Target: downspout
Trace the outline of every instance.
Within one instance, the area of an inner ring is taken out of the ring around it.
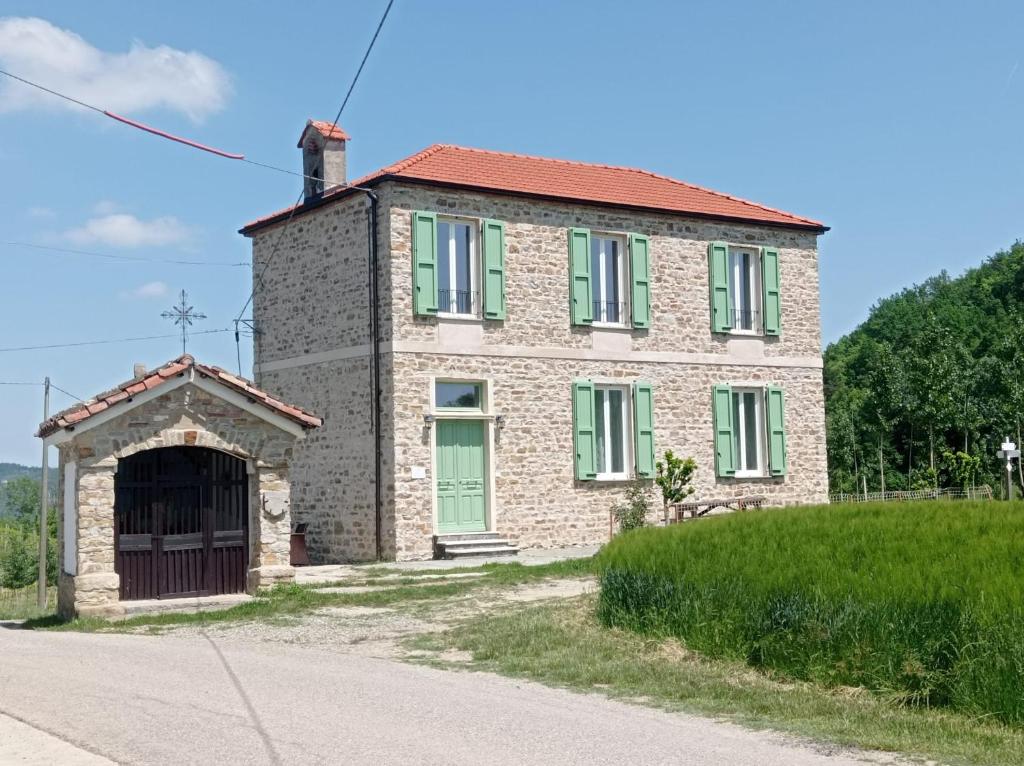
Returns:
[[[378,221],[378,197],[376,193],[367,189],[363,189],[369,199],[368,220],[368,285],[372,355],[372,387],[373,407],[372,416],[375,454],[374,469],[375,545],[376,557],[378,561],[383,560],[383,542],[382,538],[383,504],[382,482],[383,468],[383,453],[381,427],[381,409],[382,391],[380,379],[379,296]]]

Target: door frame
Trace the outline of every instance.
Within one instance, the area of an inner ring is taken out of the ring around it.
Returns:
[[[433,425],[442,420],[469,420],[482,422],[484,427],[484,469],[486,477],[484,499],[484,532],[496,532],[494,513],[496,492],[495,487],[495,462],[494,447],[497,429],[492,397],[494,381],[488,377],[436,374],[429,377],[429,404],[426,414],[432,418]],[[438,382],[457,382],[479,384],[481,388],[481,406],[479,410],[468,410],[437,408],[435,398],[436,384]],[[458,534],[440,532],[438,524],[437,464],[437,428],[432,426],[430,430],[430,465],[431,527],[434,535],[447,534]]]

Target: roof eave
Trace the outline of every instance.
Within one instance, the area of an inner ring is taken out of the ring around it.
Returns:
[[[631,210],[646,212],[658,212],[670,215],[691,217],[706,220],[724,221],[805,231],[822,234],[832,228],[821,223],[769,221],[761,219],[696,212],[687,212],[653,206],[631,205],[520,191],[498,189],[491,187],[415,178],[396,174],[382,174],[361,182],[360,188],[347,187],[313,201],[304,203],[290,211],[283,211],[268,219],[243,226],[238,232],[247,237],[260,230],[285,220],[303,215],[332,202],[342,199],[364,187],[390,181],[443,188],[448,188],[556,202],[572,202],[604,208]]]

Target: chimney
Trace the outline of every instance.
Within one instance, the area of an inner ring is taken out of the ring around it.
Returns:
[[[133,378],[138,379],[143,377],[146,375],[147,369],[146,365],[142,363],[134,363],[133,368]]]
[[[346,183],[346,146],[349,136],[340,126],[324,121],[308,120],[297,145],[302,150],[304,181],[304,200],[308,202],[320,198],[324,192]]]

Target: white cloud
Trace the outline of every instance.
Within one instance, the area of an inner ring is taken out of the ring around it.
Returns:
[[[130,291],[121,291],[120,296],[125,299],[142,299],[157,298],[165,296],[168,292],[168,288],[167,284],[161,281],[154,281],[145,283]]]
[[[182,51],[163,45],[151,47],[135,40],[126,53],[112,53],[97,49],[72,31],[59,28],[44,19],[27,17],[0,17],[0,61],[5,69],[85,102],[116,112],[135,112],[148,109],[163,108],[181,112],[196,122],[224,108],[231,89],[230,77],[218,62],[196,51]],[[18,82],[3,78],[0,88],[0,111],[16,111],[37,108],[61,108],[77,110],[82,108]]]
[[[28,209],[28,215],[33,218],[42,219],[48,219],[56,216],[56,212],[50,208],[41,206],[33,206]]]
[[[144,221],[130,214],[117,213],[90,219],[83,226],[64,232],[64,238],[78,245],[102,244],[115,247],[129,247],[162,246],[185,243],[191,237],[191,230],[173,216],[166,216]]]

